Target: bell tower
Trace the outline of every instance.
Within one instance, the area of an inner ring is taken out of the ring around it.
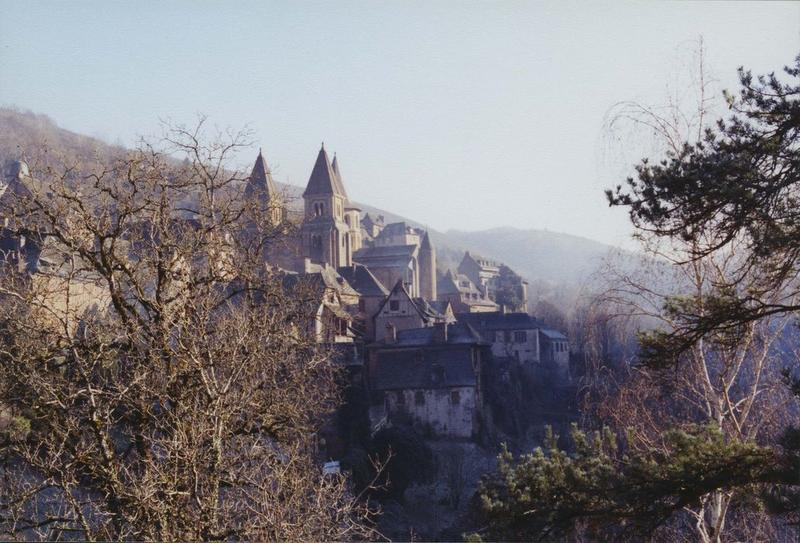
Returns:
[[[335,267],[352,265],[352,253],[350,229],[345,220],[345,216],[348,200],[340,181],[333,169],[323,144],[319,152],[303,196],[305,209],[304,220],[301,229],[303,255],[318,264],[328,264]]]

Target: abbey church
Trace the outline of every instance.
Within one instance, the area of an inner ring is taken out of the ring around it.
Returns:
[[[342,276],[352,274],[348,269],[365,266],[375,282],[387,290],[399,284],[412,297],[437,302],[437,284],[436,253],[427,232],[403,222],[384,224],[383,217],[372,217],[365,215],[363,223],[361,210],[352,204],[346,192],[337,157],[331,161],[323,145],[318,154],[303,194],[303,214],[299,232],[298,246],[291,255],[276,255],[276,262],[289,271],[307,273],[321,269],[332,269],[340,283],[348,281]],[[286,216],[284,205],[264,156],[259,152],[244,192],[245,198],[258,198],[270,211],[270,216],[276,221]]]

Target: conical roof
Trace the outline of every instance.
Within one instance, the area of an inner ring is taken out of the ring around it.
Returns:
[[[260,149],[245,189],[245,197],[249,199],[255,197],[268,201],[279,196],[279,194],[266,161],[263,156]]]
[[[320,150],[303,196],[316,195],[328,195],[335,194],[344,197],[346,197],[342,190],[340,190],[335,174],[331,165],[323,144]]]
[[[333,171],[335,175],[335,180],[338,189],[345,199],[349,199],[345,190],[343,180],[339,168],[339,163],[336,154],[334,154],[334,158],[331,166]]]
[[[420,248],[424,250],[429,250],[433,248],[429,239],[429,236],[427,231],[425,231],[422,239]]]

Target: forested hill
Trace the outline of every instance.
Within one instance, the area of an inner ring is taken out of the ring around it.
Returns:
[[[590,278],[605,257],[615,252],[612,247],[595,241],[570,235],[540,230],[522,230],[511,228],[497,228],[489,230],[473,232],[457,231],[440,232],[429,229],[433,243],[437,246],[439,268],[456,268],[465,249],[484,257],[504,262],[531,282],[531,297],[560,298],[565,301],[574,299],[575,294]],[[49,152],[89,160],[95,156],[108,157],[124,151],[121,147],[108,144],[100,140],[72,132],[59,127],[47,116],[10,108],[0,108],[0,165],[20,158],[23,153],[30,155],[45,146]],[[413,225],[426,227],[421,223],[366,204],[357,203],[364,211],[384,215],[387,221],[406,221]],[[302,188],[292,185],[282,185],[283,190],[294,197],[293,201],[297,206]]]

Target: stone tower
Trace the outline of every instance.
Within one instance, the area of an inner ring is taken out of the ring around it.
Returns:
[[[361,210],[350,203],[345,190],[344,185],[343,178],[339,169],[339,160],[335,153],[334,158],[331,166],[337,181],[338,187],[344,196],[346,203],[345,207],[344,220],[349,228],[349,241],[350,253],[348,258],[352,258],[352,254],[363,247],[360,211]]]
[[[303,255],[318,264],[326,264],[336,267],[351,265],[353,248],[349,225],[345,221],[345,217],[348,200],[343,187],[330,162],[323,143],[303,195],[305,207],[304,219],[301,229]]]
[[[284,213],[285,209],[282,197],[275,184],[269,167],[260,150],[247,182],[244,193],[244,196],[247,201],[258,207],[259,211],[266,216],[273,225],[279,225],[284,219]]]
[[[418,258],[419,264],[419,293],[425,300],[437,300],[436,257],[436,252],[430,241],[427,230],[421,241]]]

